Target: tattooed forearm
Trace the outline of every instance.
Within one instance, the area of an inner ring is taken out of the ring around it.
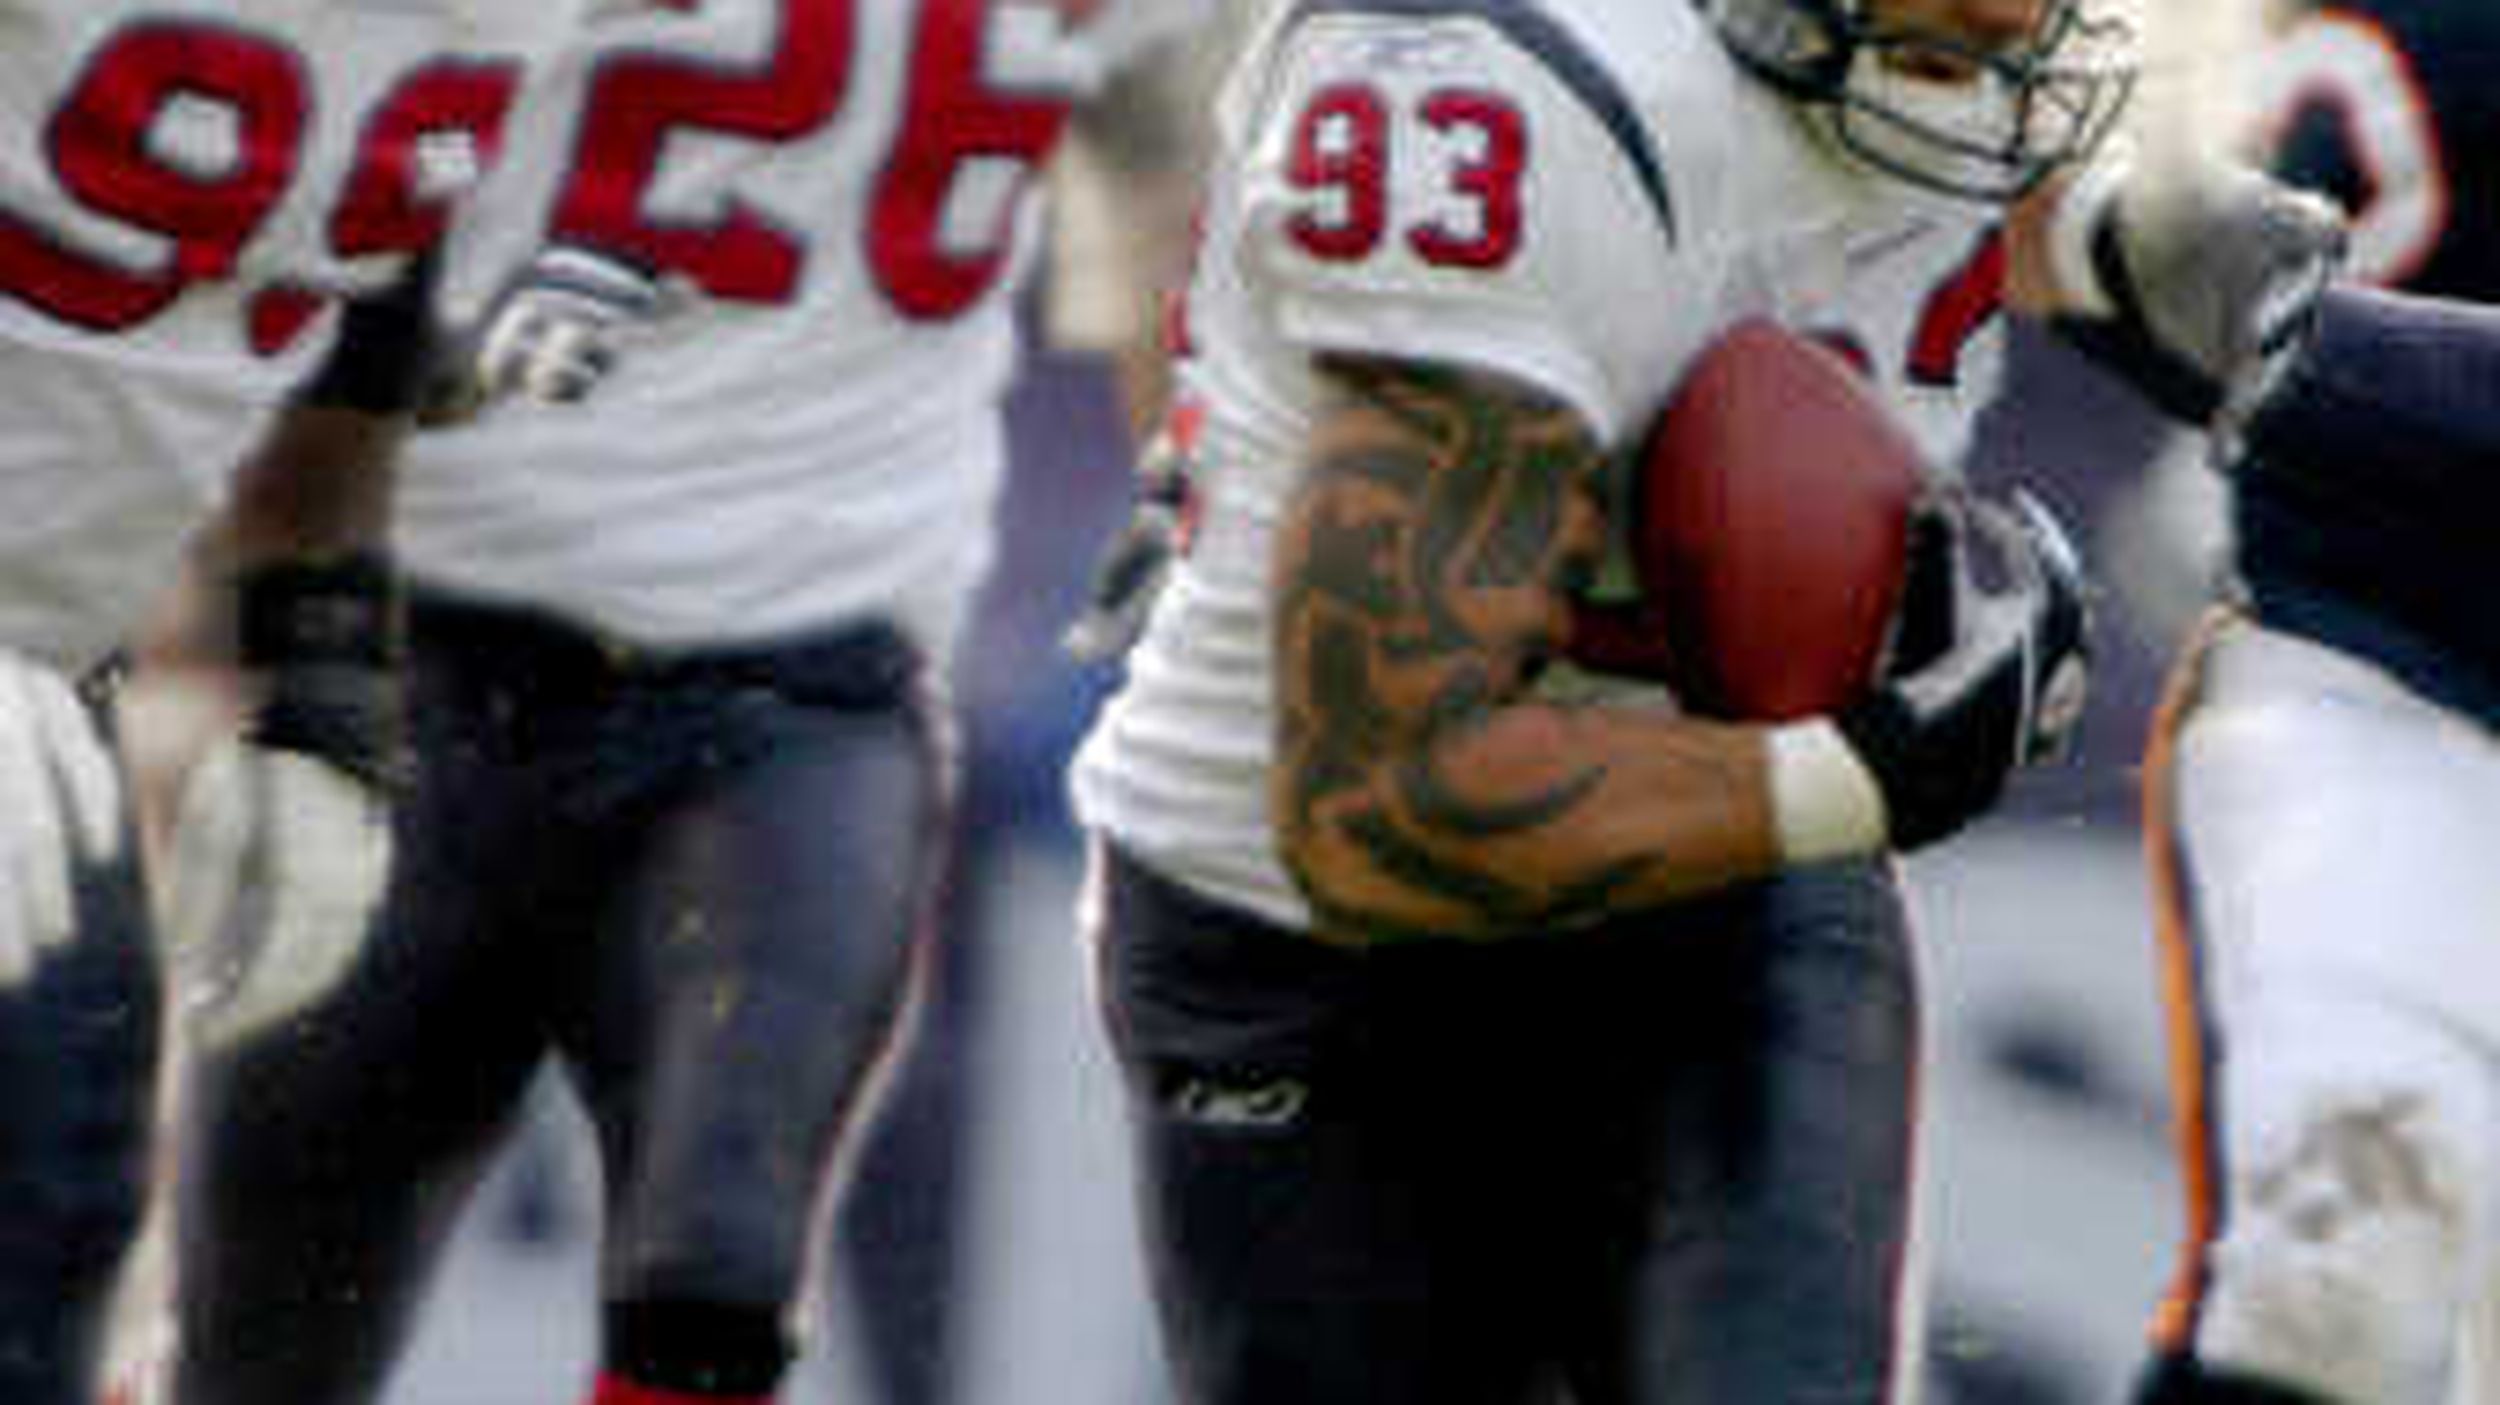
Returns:
[[[1773,859],[1756,739],[1739,729],[1533,700],[1529,685],[1565,641],[1569,599],[1587,580],[1599,549],[1601,448],[1576,415],[1549,399],[1483,376],[1373,362],[1331,364],[1341,397],[1324,418],[1302,486],[1280,532],[1275,630],[1280,754],[1273,797],[1285,855],[1311,898],[1322,935],[1361,942],[1505,936],[1579,926],[1622,903],[1657,900],[1764,870]]]
[[[1515,389],[1452,373],[1361,365],[1340,368],[1346,396],[1321,443],[1288,528],[1279,606],[1283,824],[1289,834],[1334,837],[1375,876],[1427,910],[1446,909],[1461,929],[1547,917],[1548,884],[1535,875],[1506,875],[1469,852],[1487,841],[1534,832],[1588,799],[1603,774],[1594,764],[1512,785],[1466,784],[1444,773],[1428,747],[1436,737],[1463,731],[1519,693],[1559,641],[1564,592],[1585,573],[1596,540],[1593,484],[1600,452],[1578,420],[1559,405]],[[1331,918],[1388,928],[1391,913],[1345,912]]]

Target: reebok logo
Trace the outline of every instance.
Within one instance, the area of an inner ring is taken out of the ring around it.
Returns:
[[[1308,1086],[1298,1079],[1287,1076],[1235,1083],[1191,1076],[1178,1084],[1167,1097],[1167,1110],[1178,1119],[1209,1128],[1266,1129],[1286,1127],[1298,1122],[1308,1099]]]

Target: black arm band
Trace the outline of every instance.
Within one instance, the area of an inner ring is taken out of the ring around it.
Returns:
[[[251,567],[237,583],[240,656],[248,668],[286,668],[314,664],[344,664],[388,668],[398,654],[395,577],[388,559],[378,552],[362,552],[322,562],[283,561]]]

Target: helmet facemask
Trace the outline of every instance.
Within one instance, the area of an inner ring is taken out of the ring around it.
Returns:
[[[2124,106],[2135,79],[2135,27],[2116,14],[2093,14],[2097,0],[2052,0],[2031,41],[1991,53],[1927,29],[1878,26],[1865,16],[1866,0],[1702,0],[1728,47],[1747,68],[1792,99],[1821,107],[1837,140],[1868,164],[1919,185],[1974,199],[2003,202],[2024,194],[2055,168],[2083,158],[2107,135]],[[1972,76],[1956,82],[1916,76],[1940,66]]]

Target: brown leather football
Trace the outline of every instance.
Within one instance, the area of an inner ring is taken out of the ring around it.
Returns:
[[[1658,677],[1694,712],[1735,719],[1782,720],[1831,711],[1864,691],[1880,668],[1903,576],[1911,513],[1924,488],[1924,455],[1863,375],[1837,352],[1764,319],[1738,322],[1696,360],[1635,460],[1625,534],[1642,597],[1637,608],[1581,611],[1569,653],[1584,665]]]

